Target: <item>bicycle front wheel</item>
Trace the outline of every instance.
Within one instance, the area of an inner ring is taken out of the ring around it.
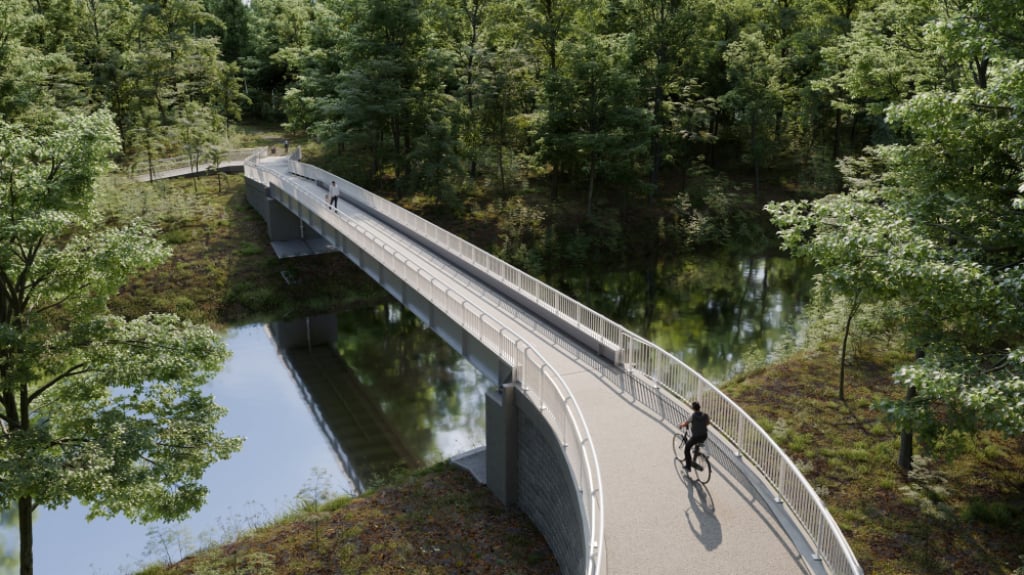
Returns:
[[[704,453],[699,453],[694,458],[694,465],[691,470],[697,481],[703,484],[707,484],[710,479],[711,471],[711,467],[709,459]]]
[[[676,433],[673,436],[673,451],[676,459],[680,461],[685,461],[685,446],[687,438],[684,434]]]

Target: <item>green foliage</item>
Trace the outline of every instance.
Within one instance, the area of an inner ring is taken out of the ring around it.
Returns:
[[[301,513],[320,513],[330,501],[338,499],[339,495],[334,492],[329,473],[323,468],[314,468],[306,482],[296,496],[296,509]]]
[[[995,429],[1012,434],[1024,433],[1023,307],[1024,295],[1024,212],[1017,207],[1023,176],[1019,116],[1006,112],[1020,107],[1024,72],[1016,53],[1007,53],[998,35],[1006,30],[985,30],[974,25],[987,6],[954,17],[923,12],[896,20],[916,32],[925,53],[940,53],[958,64],[930,84],[913,80],[916,94],[889,107],[887,120],[901,133],[911,136],[905,142],[872,148],[861,158],[843,163],[849,192],[812,202],[770,206],[785,246],[812,259],[822,268],[820,283],[827,292],[898,307],[913,346],[923,357],[896,372],[897,384],[916,389],[918,397],[910,402],[892,402],[886,406],[894,420],[931,438],[959,430]],[[964,35],[964,26],[980,36]]]
[[[497,207],[496,221],[499,232],[498,244],[495,249],[496,256],[519,267],[528,273],[535,273],[544,269],[541,253],[530,246],[545,245],[546,214],[540,209],[529,206],[520,198],[514,198],[506,202],[498,202]]]
[[[264,286],[236,286],[227,294],[226,303],[241,305],[249,311],[254,312],[273,308],[276,292],[272,287]]]
[[[632,37],[621,35],[590,36],[575,42],[565,42],[562,47],[562,65],[549,75],[546,85],[546,112],[540,134],[544,142],[544,155],[550,162],[567,170],[578,170],[585,177],[587,193],[586,213],[591,216],[595,187],[599,178],[615,180],[615,175],[635,173],[644,167],[650,132],[650,120],[646,111],[637,104],[638,83],[627,67],[633,52]]]
[[[756,167],[763,165],[771,157],[773,134],[773,117],[782,110],[783,102],[783,87],[779,85],[778,70],[781,64],[761,33],[744,33],[726,49],[723,58],[727,66],[727,73],[732,89],[719,98],[720,104],[736,116],[738,126],[744,133],[739,137],[744,141],[748,161]]]
[[[728,179],[722,174],[715,173],[700,164],[695,164],[687,175],[687,183],[685,191],[676,196],[674,208],[677,214],[677,234],[684,249],[691,249],[702,246],[724,246],[728,244],[732,233],[739,229],[732,221],[739,213]]]
[[[1024,508],[1019,504],[1009,504],[1005,502],[994,502],[982,500],[973,500],[968,505],[963,518],[968,521],[977,521],[1009,529],[1021,529],[1024,525]]]
[[[35,12],[29,2],[21,0],[5,0],[0,11],[0,30],[4,31],[0,39],[0,120],[11,120],[19,117],[23,123],[45,125],[50,119],[48,112],[58,101],[81,103],[81,95],[75,85],[82,80],[68,54],[61,52],[52,52],[32,41],[45,34],[47,23],[43,15]]]
[[[833,89],[844,98],[836,104],[847,111],[864,110],[880,116],[890,103],[903,101],[916,91],[926,91],[935,87],[944,68],[936,59],[942,56],[924,43],[925,26],[935,18],[938,5],[930,0],[909,1],[886,1],[878,3],[873,9],[861,11],[851,23],[851,32],[840,37],[834,46],[823,47],[822,55],[833,73],[831,77],[815,85],[820,89]]]
[[[215,427],[224,411],[202,392],[202,385],[220,369],[227,353],[215,333],[168,315],[145,315],[129,321],[107,313],[107,303],[131,277],[156,265],[169,254],[146,226],[136,223],[120,229],[105,226],[94,207],[94,181],[117,146],[117,133],[109,113],[98,112],[84,116],[55,113],[49,130],[41,135],[24,126],[0,121],[0,148],[5,176],[0,183],[0,261],[0,412],[5,432],[0,447],[0,504],[18,503],[20,528],[29,533],[35,506],[56,507],[76,498],[89,509],[89,517],[123,515],[138,521],[179,518],[201,506],[206,492],[200,481],[207,466],[239,449],[240,440],[223,436]],[[31,561],[22,561],[22,570],[32,570]]]
[[[243,255],[258,255],[264,253],[264,248],[252,242],[243,242],[239,249],[239,253]]]

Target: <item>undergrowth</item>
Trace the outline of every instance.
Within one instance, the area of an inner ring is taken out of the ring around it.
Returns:
[[[521,575],[558,573],[558,566],[541,534],[522,513],[505,508],[488,490],[465,471],[445,462],[423,471],[401,477],[362,496],[324,500],[315,487],[304,495],[305,503],[280,520],[259,527],[172,564],[152,565],[138,575],[282,575],[286,574],[387,573],[442,574],[459,573]]]
[[[904,474],[898,466],[899,432],[875,406],[884,399],[899,399],[905,392],[888,377],[903,358],[888,348],[876,349],[863,344],[858,355],[848,360],[844,402],[838,399],[838,355],[835,345],[821,344],[812,351],[797,352],[787,359],[761,369],[728,385],[726,392],[764,427],[799,465],[842,529],[866,573],[877,575],[998,574],[1019,575],[1024,566],[1024,440],[987,432],[968,437],[953,435],[927,448],[916,444],[912,470]]]

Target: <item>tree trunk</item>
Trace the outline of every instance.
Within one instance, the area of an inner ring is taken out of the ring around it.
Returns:
[[[841,351],[840,371],[839,380],[839,399],[845,402],[845,364],[847,352],[847,346],[852,323],[855,315],[859,307],[858,295],[855,295],[851,303],[845,325]]]
[[[597,163],[596,159],[592,153],[590,160],[590,169],[588,185],[587,204],[586,214],[588,218],[592,215],[592,207],[594,188],[595,190]]]
[[[660,68],[665,60],[665,45],[660,43],[656,51],[657,64],[655,68],[656,74],[655,79],[653,108],[654,112],[654,129],[651,138],[651,168],[650,177],[651,187],[647,194],[647,206],[652,206],[654,193],[660,182],[660,171],[663,159],[661,141],[661,132],[663,128],[663,118],[662,103],[664,99],[664,89],[661,82],[660,73]]]
[[[764,258],[764,266],[762,274],[761,291],[761,297],[759,314],[760,318],[759,326],[759,330],[761,334],[765,333],[767,327],[768,313],[766,313],[769,297],[769,277],[771,269],[771,258]]]
[[[502,198],[509,196],[506,190],[503,147],[504,148],[503,144],[499,144],[497,150],[497,157],[499,177],[499,185]]]
[[[761,199],[760,176],[760,162],[759,158],[755,157],[754,162],[755,199],[758,204],[761,204]]]
[[[20,547],[20,575],[32,575],[34,567],[33,550],[33,527],[32,522],[33,502],[31,497],[22,497],[18,499],[18,512]]]
[[[908,472],[912,468],[913,445],[913,435],[912,431],[904,429],[900,435],[900,445],[898,459],[898,464],[901,469]],[[916,396],[916,387],[910,386],[907,392],[906,401],[911,402]]]
[[[758,138],[757,134],[758,122],[758,112],[755,108],[751,128],[751,154],[753,158],[754,168],[754,177],[755,199],[760,205],[761,200],[760,177],[760,151],[758,148]]]
[[[642,324],[643,328],[642,334],[646,337],[650,337],[652,323],[654,319],[657,305],[657,264],[656,260],[652,260],[647,263],[645,273],[646,287],[643,320]]]
[[[835,121],[833,138],[832,155],[833,164],[838,159],[840,143],[841,117],[841,111],[837,109],[835,111]]]

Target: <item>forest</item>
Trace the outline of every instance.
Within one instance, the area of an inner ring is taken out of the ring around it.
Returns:
[[[890,407],[894,417],[924,435],[981,428],[1024,433],[1024,295],[1024,129],[1024,13],[1014,0],[796,0],[773,2],[741,0],[252,0],[169,0],[157,2],[85,0],[5,0],[0,45],[0,116],[5,130],[44,135],[58,117],[108,113],[118,134],[115,158],[122,166],[142,166],[160,156],[215,154],[233,123],[255,119],[277,122],[317,143],[340,174],[400,201],[416,196],[421,208],[456,215],[485,200],[499,207],[503,229],[494,251],[530,271],[606,258],[654,257],[664,252],[750,242],[765,203],[785,249],[820,266],[819,291],[843,309],[848,327],[869,311],[906,335],[902,345],[919,356],[897,376],[916,398]]]
[[[346,0],[0,0],[0,231],[7,239],[0,251],[0,394],[5,431],[30,428],[29,403],[83,370],[76,359],[85,331],[70,337],[50,381],[20,365],[51,356],[40,327],[77,325],[67,317],[93,317],[131,269],[144,269],[166,255],[138,229],[122,245],[109,234],[104,254],[67,240],[82,229],[103,232],[95,220],[68,218],[99,176],[111,167],[138,172],[162,157],[216,158],[239,123],[270,122],[305,140],[329,168],[362,185],[449,221],[484,205],[500,212],[494,251],[530,271],[761,242],[773,244],[816,265],[817,293],[841,322],[843,359],[851,329],[900,334],[895,344],[908,358],[892,377],[907,398],[880,406],[898,427],[924,441],[987,430],[1013,437],[1024,435],[1024,12],[1018,0]],[[46,239],[59,251],[70,245],[111,271],[91,300],[69,311],[69,273],[91,270],[69,258],[35,259]],[[19,470],[7,442],[0,474]],[[210,434],[217,414],[207,405],[201,431]],[[195,501],[155,502],[176,513]],[[130,252],[140,260],[120,268],[110,263]],[[170,320],[147,320],[170,338]],[[42,305],[31,299],[58,278]],[[222,437],[217,458],[238,446]]]

